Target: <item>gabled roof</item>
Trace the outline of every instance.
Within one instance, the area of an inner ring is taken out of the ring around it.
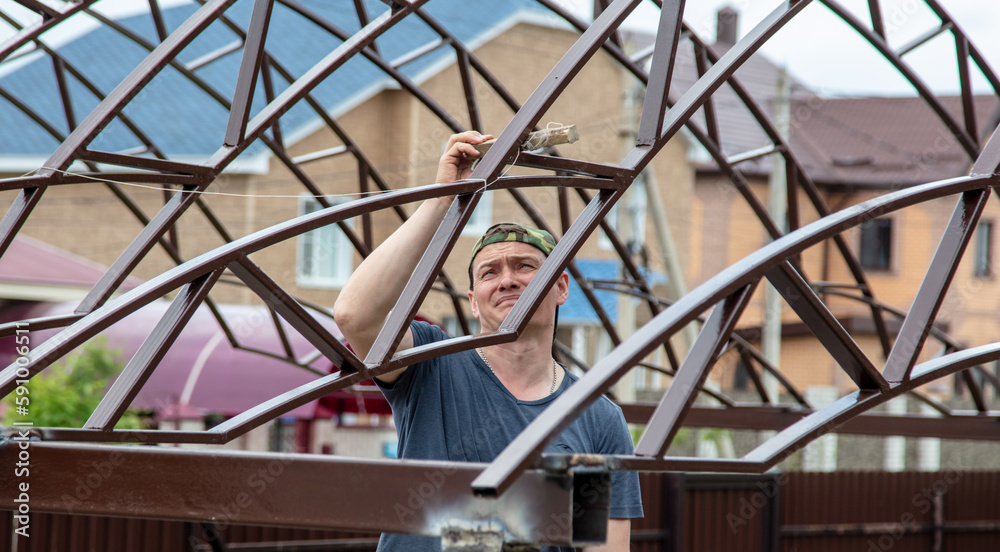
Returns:
[[[710,100],[711,108],[715,110],[715,118],[719,127],[722,152],[727,156],[734,156],[769,146],[770,141],[733,88],[724,84],[715,92]],[[773,99],[776,95],[778,77],[780,69],[764,55],[758,54],[751,57],[735,72],[734,77],[764,112],[772,116]],[[672,96],[679,99],[699,78],[695,53],[690,44],[685,42],[678,50],[671,89]],[[789,74],[791,92],[794,97],[805,99],[815,97],[815,93]],[[767,171],[771,165],[768,159],[741,164],[743,170]],[[702,108],[691,119],[699,128],[706,130],[705,112]],[[731,45],[718,44],[708,46],[716,56],[721,58]],[[700,160],[695,158],[695,162],[714,167],[706,151]]]
[[[791,145],[807,171],[818,184],[869,187],[901,187],[930,182],[969,174],[973,161],[923,99],[916,97],[897,98],[867,97],[865,98],[827,99],[793,102],[792,112],[799,115],[793,118]],[[978,132],[988,138],[990,130],[995,127],[998,104],[996,96],[976,96],[974,102]],[[939,98],[945,108],[959,121],[963,121],[960,97]]]
[[[919,184],[968,174],[972,161],[932,109],[920,97],[873,97],[829,98],[820,96],[790,75],[791,117],[789,144],[809,176],[819,185],[832,186],[892,187]],[[723,153],[730,157],[771,146],[771,142],[731,87],[723,84],[710,100],[716,114]],[[748,59],[735,73],[735,77],[764,112],[774,121],[780,68],[763,55],[757,54]],[[678,50],[672,89],[673,96],[679,97],[696,82],[698,76],[693,49],[685,45]],[[974,99],[978,139],[985,140],[998,121],[998,104],[996,96],[979,96]],[[767,175],[771,169],[771,157],[760,157],[736,166],[746,174]],[[960,123],[964,121],[960,97],[938,97],[946,110]],[[701,170],[718,170],[711,158],[702,157],[694,160]],[[724,43],[710,46],[720,58],[729,46]],[[704,109],[691,119],[705,130]]]
[[[124,110],[162,151],[172,158],[205,157],[221,147],[228,118],[228,110],[174,67],[165,68]],[[537,3],[529,0],[435,0],[424,9],[466,45],[476,46],[521,20],[545,23]],[[71,65],[82,72],[106,95],[148,55],[148,50],[110,27],[102,26],[57,49]],[[294,76],[300,76],[340,44],[339,38],[279,4],[274,8],[265,48]],[[38,58],[0,78],[0,87],[27,105],[65,137],[69,131],[52,65],[46,56]],[[314,89],[314,96],[334,116],[394,83],[375,65],[357,55]],[[11,157],[45,159],[62,141],[7,101],[0,99],[0,128],[19,128],[19,133],[0,133],[0,159],[11,165]],[[392,60],[440,37],[416,16],[408,16],[376,41],[384,58]],[[237,50],[193,71],[224,98],[232,98],[242,50]],[[188,65],[239,40],[238,36],[218,21],[183,50],[178,60]],[[304,0],[300,3],[323,18],[336,23],[349,35],[360,28],[353,1]],[[141,141],[117,119],[95,141],[91,148],[118,152],[142,146]],[[416,81],[454,56],[450,48],[440,48],[401,67],[401,73]],[[285,136],[291,137],[319,118],[305,105],[297,105],[280,120]],[[78,120],[98,105],[99,99],[78,80],[69,75],[68,82]],[[149,14],[121,19],[121,24],[150,43],[157,44],[155,29]],[[174,30],[199,7],[194,3],[163,11],[167,29]],[[239,2],[225,14],[246,28],[253,2]],[[366,0],[372,18],[389,8],[382,1]],[[264,107],[263,85],[257,87],[252,114]],[[262,152],[266,147],[258,140],[242,158]],[[287,88],[287,82],[275,75],[276,94]]]
[[[4,255],[0,259],[0,299],[40,301],[65,301],[83,298],[87,292],[105,273],[107,267],[35,239],[20,234],[13,241]],[[128,278],[122,286],[122,290],[132,289],[140,282],[134,278]]]
[[[216,319],[206,306],[200,306],[130,404],[132,409],[153,411],[157,417],[191,417],[213,413],[229,416],[235,415],[294,388],[315,381],[317,374],[263,354],[232,348]],[[132,358],[163,317],[170,305],[169,301],[156,301],[129,315],[127,323],[113,325],[102,333],[110,349],[118,351],[124,359]],[[219,305],[218,309],[229,321],[243,321],[241,338],[259,350],[279,356],[283,353],[283,343],[274,325],[245,322],[251,320],[271,320],[267,307],[248,305]],[[19,303],[0,312],[0,323],[73,313],[76,303],[40,303]],[[292,331],[286,325],[285,330],[296,358],[302,358],[315,349],[299,333]],[[298,418],[312,418],[318,402],[312,401],[290,411],[287,415]],[[30,331],[30,343],[36,347],[57,333],[59,329]],[[309,365],[319,373],[331,372],[331,362],[321,356]],[[13,340],[0,340],[0,357],[13,358]],[[319,317],[320,322],[338,339],[343,337],[329,318]]]

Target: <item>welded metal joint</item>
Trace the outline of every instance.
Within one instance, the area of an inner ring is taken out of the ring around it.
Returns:
[[[941,26],[901,48],[889,48],[881,2],[869,0],[870,26],[833,0],[821,1],[898,70],[974,162],[971,175],[901,190],[834,212],[808,169],[735,73],[810,0],[787,0],[719,57],[682,21],[684,0],[662,1],[659,34],[650,54],[625,56],[618,29],[641,0],[602,0],[590,29],[547,1],[539,2],[583,33],[522,107],[478,56],[424,8],[431,0],[381,0],[387,8],[356,0],[357,32],[343,33],[338,22],[273,0],[257,0],[248,28],[223,15],[237,0],[213,0],[195,11],[185,24],[168,34],[158,0],[149,0],[160,45],[140,38],[112,19],[89,13],[110,30],[138,40],[150,53],[107,97],[63,56],[39,39],[43,32],[97,1],[75,0],[60,10],[41,0],[16,0],[44,18],[0,46],[0,61],[9,61],[28,48],[51,56],[64,119],[70,122],[70,136],[43,124],[62,145],[30,176],[0,179],[0,189],[17,194],[0,224],[0,257],[8,249],[49,186],[89,184],[109,166],[124,168],[105,183],[144,227],[72,314],[30,320],[32,331],[65,328],[58,336],[33,349],[27,369],[31,378],[87,340],[163,294],[182,298],[127,373],[134,381],[113,391],[84,428],[0,429],[0,459],[12,458],[26,439],[32,440],[32,466],[47,477],[32,483],[32,505],[59,512],[67,489],[92,480],[100,485],[81,488],[93,513],[202,520],[217,516],[216,499],[232,491],[242,521],[456,537],[446,550],[529,550],[539,543],[580,546],[604,542],[613,470],[763,472],[821,434],[835,431],[1000,440],[995,417],[971,371],[962,375],[977,409],[973,416],[938,407],[941,417],[867,415],[866,411],[918,386],[1000,359],[1000,342],[966,350],[933,324],[974,230],[991,187],[1000,183],[1000,137],[982,145],[969,72],[973,61],[997,92],[1000,81],[961,30],[933,0],[923,2],[941,18]],[[415,362],[473,347],[512,341],[520,335],[549,287],[564,269],[572,275],[616,349],[595,365],[490,466],[295,457],[190,453],[171,448],[94,446],[127,442],[222,444],[337,389]],[[227,267],[266,304],[285,345],[281,360],[304,367],[283,335],[284,322],[340,369],[254,407],[207,431],[113,430],[114,420],[136,394],[202,298],[235,348],[248,350],[206,294],[213,285],[205,276]],[[659,298],[606,215],[683,126],[704,148],[774,241],[674,301]],[[363,258],[375,247],[370,217],[385,209],[406,220],[404,206],[435,197],[458,196],[366,360],[358,359],[316,318],[318,314],[250,260],[252,255],[318,226],[337,224]],[[480,106],[494,96],[516,113],[497,140],[499,151],[480,160],[473,181],[397,190],[312,93],[324,82],[334,82],[341,64],[360,56],[377,66],[450,129],[482,128]],[[556,189],[562,235],[557,248],[499,333],[471,336],[459,293],[442,270],[487,183],[495,191],[506,190],[538,228],[554,229],[544,205],[535,205],[520,189],[541,186]],[[696,354],[679,363],[669,341],[680,329],[764,276],[785,284],[785,300],[859,389],[845,401],[813,410],[794,384],[733,329],[740,313],[709,317]],[[620,162],[600,162],[517,150],[557,102],[568,101],[569,84],[601,49],[646,86],[638,143]],[[230,97],[208,94],[230,114],[230,126],[218,152],[196,164],[173,159],[127,115],[158,74],[175,70],[206,93],[213,87],[194,71],[242,48],[245,60]],[[908,315],[879,300],[844,233],[871,218],[961,193],[962,198]],[[258,140],[325,209],[235,239],[202,196],[230,164]],[[632,456],[542,454],[546,447],[575,418],[636,366],[659,370],[674,379],[660,415],[644,409],[645,438]],[[595,293],[599,286],[573,263],[585,242],[598,232],[605,233],[624,268],[623,293],[646,296],[652,320],[632,335],[621,335]],[[880,372],[826,301],[840,292],[810,280],[800,266],[803,251],[826,241],[837,248],[851,278],[832,284],[862,294],[850,299],[868,303],[886,367]],[[731,460],[663,458],[680,425],[777,430],[776,436],[744,458]],[[342,45],[298,79],[284,66],[280,50],[267,49],[269,10],[293,11]],[[955,36],[964,122],[937,99],[901,56],[948,32]],[[454,112],[399,71],[401,66],[448,45],[456,51],[467,113]],[[430,290],[447,293],[466,336],[401,352],[397,346]],[[733,165],[779,153],[786,160],[788,233],[753,192],[749,174]],[[762,402],[742,406],[703,385],[720,354],[736,345]],[[334,147],[293,156],[282,138],[283,115],[305,103],[336,137]],[[749,152],[729,152],[717,108],[720,89],[732,91],[768,140]],[[307,163],[349,152],[356,160],[360,198],[332,209],[318,180],[327,170]],[[174,237],[192,206],[203,211],[225,245],[189,261]],[[388,62],[376,42],[398,23],[418,18],[439,37]],[[156,244],[178,265],[111,303],[112,296]],[[185,63],[178,56],[220,20],[237,34],[237,43]],[[163,185],[166,203],[151,217],[121,187],[126,183]],[[114,152],[91,149],[111,122],[127,125],[140,147]],[[672,65],[691,48],[697,81],[671,98]],[[74,116],[69,75],[101,102],[82,122]],[[774,405],[760,383],[763,372],[772,374],[799,406]],[[259,481],[261,462],[282,482],[262,489],[261,501],[238,494],[248,481]],[[0,372],[0,395],[8,394],[21,377],[21,366],[12,364]],[[917,365],[925,341],[932,337],[946,345],[945,355]],[[332,503],[323,491],[304,499],[319,479],[350,500]],[[48,118],[6,91],[4,97],[37,123]],[[662,345],[672,369],[650,365],[648,355]],[[816,222],[798,221],[798,196],[818,214]],[[716,397],[724,408],[695,407],[697,392]],[[531,176],[506,174],[510,163],[547,172]],[[893,341],[886,326],[885,314],[904,321]],[[11,494],[11,478],[0,478],[0,508]],[[587,206],[579,218],[568,197],[573,189]],[[0,326],[0,337],[10,337],[29,320]],[[363,223],[362,240],[344,223],[357,215]],[[255,110],[257,77],[265,89],[263,111]],[[289,85],[276,96],[271,74]],[[636,64],[648,55],[654,56],[650,72]],[[150,470],[118,469],[118,460]],[[89,173],[64,172],[82,162]],[[134,492],[156,487],[156,496]],[[171,510],[177,503],[199,506]],[[380,481],[378,494],[368,481]]]
[[[43,439],[43,434],[38,428],[28,427],[4,427],[0,429],[0,447],[9,443],[14,443],[30,441],[39,441]]]
[[[443,552],[500,552],[505,549],[503,544],[504,532],[494,521],[481,521],[471,522],[454,520],[442,530],[441,548]]]

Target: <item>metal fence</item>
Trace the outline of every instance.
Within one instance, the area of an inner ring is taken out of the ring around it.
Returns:
[[[898,472],[772,473],[754,476],[665,473],[641,473],[645,518],[633,521],[632,552],[716,551],[858,551],[863,552],[990,551],[1000,549],[1000,472]],[[218,525],[173,521],[40,513],[31,515],[30,538],[4,538],[0,544],[0,552],[127,552],[195,552],[221,550],[287,551],[375,550],[376,534],[238,525]],[[13,535],[12,515],[0,516],[0,534]]]
[[[987,551],[1000,549],[1000,472],[899,472],[771,473],[760,476],[642,474],[645,519],[633,523],[633,550],[638,552],[667,551],[805,551],[816,552],[849,550],[866,552]]]

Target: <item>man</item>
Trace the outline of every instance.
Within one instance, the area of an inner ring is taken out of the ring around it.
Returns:
[[[564,271],[550,290],[516,342],[448,355],[378,376],[375,381],[391,404],[399,438],[398,449],[401,458],[491,462],[508,443],[576,379],[551,357],[556,310],[568,297],[568,275]],[[383,323],[452,202],[453,196],[425,201],[408,220],[358,267],[339,295],[334,308],[336,323],[356,353],[363,358],[368,353]],[[474,247],[469,266],[470,284],[469,299],[473,315],[480,320],[483,332],[496,331],[556,243],[549,233],[515,224],[493,226]],[[632,454],[631,437],[620,409],[605,397],[596,402],[550,445],[548,451],[606,454]],[[587,550],[625,551],[629,549],[630,518],[643,516],[636,473],[619,471],[613,475],[611,518],[606,545]],[[468,177],[479,152],[472,146],[493,137],[470,131],[452,136],[440,161],[436,182],[448,183]],[[396,535],[382,535],[379,550],[440,550],[440,538]],[[403,337],[400,350],[446,339],[447,335],[436,326],[415,321]]]

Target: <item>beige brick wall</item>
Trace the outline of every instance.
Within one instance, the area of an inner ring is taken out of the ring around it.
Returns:
[[[704,282],[722,270],[754,252],[766,242],[762,225],[732,185],[721,176],[705,175],[699,179],[692,210],[694,254],[689,269],[693,285]],[[877,299],[895,308],[907,311],[924,277],[957,201],[954,197],[926,202],[886,215],[893,220],[892,257],[889,271],[868,271],[869,282]],[[950,336],[969,346],[995,342],[999,324],[996,315],[1000,307],[1000,285],[995,277],[977,277],[973,274],[974,240],[968,247],[939,313],[938,322],[948,325]],[[814,338],[787,338],[782,341],[781,368],[797,386],[833,386],[845,391],[854,388],[853,383]],[[851,283],[853,279],[835,246],[812,246],[803,253],[802,266],[811,280]],[[858,301],[830,297],[828,303],[837,317],[871,317],[870,308]],[[763,292],[759,287],[738,326],[743,328],[759,327],[763,319]],[[884,361],[882,349],[875,335],[854,335],[861,348],[880,370]],[[868,191],[846,196],[834,194],[827,198],[828,205],[840,209],[878,196],[876,192]],[[860,248],[860,230],[856,227],[843,232],[842,237],[857,256]],[[925,361],[941,351],[941,342],[929,339],[918,361]],[[732,382],[732,366],[720,365],[713,377],[725,386]],[[951,394],[950,381],[928,385],[926,391],[942,397]],[[803,225],[817,219],[816,211],[804,201],[799,201]],[[761,202],[767,205],[767,188],[763,181],[755,180],[751,187]],[[1000,208],[993,202],[988,204],[982,220],[1000,221]],[[787,324],[801,322],[785,304],[781,319]],[[998,229],[994,225],[994,251]]]
[[[337,119],[391,187],[419,186],[433,181],[441,148],[452,132],[425,106],[403,90],[385,90]],[[23,233],[110,266],[143,227],[101,184],[52,187],[24,229]],[[539,126],[555,123],[579,125],[580,141],[562,148],[566,155],[597,162],[618,163],[624,155],[621,100],[626,86],[635,86],[634,77],[626,76],[607,55],[600,51],[540,119]],[[236,239],[296,217],[303,187],[279,159],[272,157],[267,175],[221,175],[201,199]],[[479,48],[476,53],[519,103],[526,101],[537,85],[577,39],[577,33],[520,23]],[[693,173],[685,158],[685,147],[679,140],[667,145],[652,163],[682,259],[691,255],[689,208],[694,191]],[[331,307],[338,290],[297,286],[295,279],[298,240],[292,239],[253,254],[250,258],[290,292],[308,301]],[[304,170],[323,194],[355,194],[358,166],[351,155],[342,155],[302,165]],[[175,234],[182,258],[188,259],[218,247],[224,243],[197,207],[185,212]],[[464,126],[469,126],[458,67],[452,63],[420,86]],[[477,75],[474,80],[485,132],[499,134],[515,112]],[[444,269],[459,290],[467,289],[467,255],[475,236],[461,238]],[[292,157],[342,145],[341,140],[325,127],[299,140],[289,148]],[[534,206],[558,229],[558,193],[550,187],[523,190]],[[492,221],[530,220],[506,191],[494,193]],[[124,190],[150,218],[163,206],[164,196],[161,190],[124,186]],[[133,275],[146,280],[173,267],[175,262],[157,246],[136,269]],[[211,296],[221,303],[259,303],[259,299],[242,287],[219,283]],[[388,210],[373,214],[372,223],[376,245],[398,227],[399,218]],[[443,294],[432,292],[422,310],[427,316],[443,317],[452,310]],[[655,244],[653,221],[647,217],[646,232],[651,268],[663,272],[665,267]],[[600,247],[595,234],[582,249],[580,258],[613,258],[614,252]],[[574,219],[586,204],[573,192],[568,193]],[[507,174],[532,174],[531,170],[513,169]],[[410,213],[416,206],[403,207]]]
[[[681,139],[668,144],[652,163],[690,290],[767,242],[763,228],[732,184],[718,175],[699,175],[697,185]],[[438,155],[451,131],[422,104],[403,91],[387,89],[337,120],[370,158],[373,166],[393,188],[420,185],[433,181]],[[24,233],[109,266],[143,227],[101,183],[52,187],[24,227]],[[634,82],[600,51],[540,120],[540,127],[552,122],[579,125],[581,141],[561,148],[568,155],[591,161],[617,163],[623,156],[621,98]],[[232,195],[204,195],[203,201],[236,238],[296,217],[302,187],[280,161],[272,157],[267,175],[222,175],[210,190]],[[888,215],[895,221],[892,268],[885,273],[870,273],[870,284],[881,301],[906,310],[919,286],[956,200],[948,198],[922,204]],[[476,53],[519,102],[525,102],[536,85],[576,40],[575,33],[519,24],[478,49]],[[969,345],[991,342],[996,336],[1000,291],[996,278],[974,278],[970,253],[960,267],[939,315],[958,340]],[[847,385],[844,378],[813,339],[794,339],[785,343],[781,364],[803,385]],[[330,307],[338,290],[300,287],[295,284],[296,240],[292,239],[251,256],[279,283],[306,300]],[[350,155],[342,155],[303,166],[318,188],[328,194],[354,194],[358,167]],[[197,207],[184,214],[176,238],[186,260],[223,244]],[[421,85],[465,127],[465,103],[456,66],[450,65]],[[835,248],[820,244],[803,253],[803,266],[812,280],[852,281]],[[477,75],[476,90],[486,132],[499,133],[514,114]],[[467,253],[476,237],[463,237],[444,267],[459,291],[467,288]],[[342,145],[333,133],[324,128],[296,142],[290,149],[293,156]],[[527,189],[524,193],[552,224],[557,221],[558,197],[554,188]],[[530,221],[505,191],[494,194],[492,220]],[[164,205],[162,191],[125,186],[124,190],[149,217]],[[174,262],[158,247],[134,271],[138,278],[150,278],[172,267]],[[212,294],[220,302],[258,302],[247,289],[219,284]],[[376,244],[398,227],[398,218],[388,210],[371,217]],[[652,269],[664,272],[651,217],[646,218],[646,247]],[[432,292],[421,311],[432,317],[444,317],[452,309],[443,294]],[[758,326],[762,319],[763,296],[759,289],[739,326]],[[855,301],[830,299],[837,316],[865,315],[869,309]],[[601,248],[596,234],[580,251],[580,258],[613,258],[613,252]],[[832,195],[828,204],[840,208],[874,197],[876,192],[860,192],[848,197]],[[817,218],[814,211],[803,196],[799,199],[803,225]],[[750,186],[762,203],[767,204],[766,181],[754,179]],[[878,364],[882,356],[873,339],[857,338]],[[849,246],[857,252],[859,237],[856,227],[842,234]],[[1000,206],[990,202],[984,219],[1000,221]],[[573,192],[569,194],[574,218],[585,205]],[[798,321],[788,308],[782,315],[786,324]],[[531,174],[530,170],[514,169],[508,174]],[[639,318],[649,316],[640,308]]]

